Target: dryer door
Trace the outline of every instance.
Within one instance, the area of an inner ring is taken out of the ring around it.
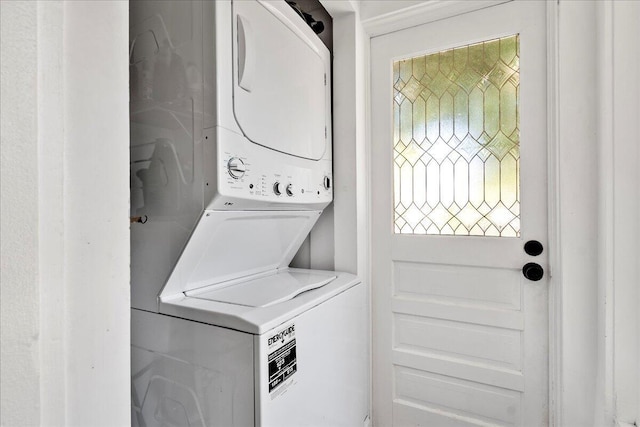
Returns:
[[[304,158],[318,160],[324,156],[328,143],[330,104],[329,78],[330,65],[329,52],[303,21],[285,2],[281,4],[249,1],[234,1],[233,6],[234,49],[233,54],[234,88],[234,112],[237,123],[246,137],[254,143],[285,153]]]

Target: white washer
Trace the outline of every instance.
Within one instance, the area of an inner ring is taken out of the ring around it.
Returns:
[[[345,273],[287,268],[288,264],[319,213],[315,211],[227,212],[205,211],[159,297],[158,313],[132,309],[132,373],[133,425],[144,426],[362,426],[368,414],[366,324],[365,288],[355,276]],[[249,238],[254,246],[243,248]]]
[[[272,426],[276,427],[329,426],[362,426],[367,416],[368,397],[364,386],[368,368],[366,360],[364,289],[355,276],[340,272],[330,283],[278,304],[268,305],[288,292],[281,285],[303,286],[314,280],[326,281],[336,276],[333,272],[288,270],[246,282],[242,285],[205,293],[166,304],[171,316],[132,309],[132,374],[132,426]],[[265,308],[250,304],[267,304]],[[272,288],[274,296],[267,295]]]

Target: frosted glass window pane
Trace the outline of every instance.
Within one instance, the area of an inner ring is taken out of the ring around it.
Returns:
[[[394,106],[394,232],[400,234],[475,235],[484,236],[518,237],[520,233],[519,149],[519,35],[514,35],[395,62],[393,66]]]

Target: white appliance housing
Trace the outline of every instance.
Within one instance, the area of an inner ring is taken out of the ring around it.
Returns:
[[[330,58],[328,50],[285,1],[227,0],[134,1],[130,1],[131,139],[131,210],[141,222],[132,224],[132,423],[141,426],[246,426],[360,425],[367,416],[366,310],[363,286],[355,276],[343,273],[289,269],[288,265],[332,196],[330,100]]]
[[[147,222],[132,224],[132,307],[158,312],[158,297],[192,234],[203,217],[221,211],[298,211],[305,215],[307,211],[316,211],[318,215],[308,217],[309,224],[285,219],[269,222],[280,229],[296,228],[292,235],[307,234],[323,208],[332,201],[330,54],[313,32],[284,1],[134,1],[130,2],[131,141],[131,215]],[[240,234],[217,241],[219,245],[237,246],[239,239],[245,248],[261,247],[264,251],[277,250],[264,245],[259,234]],[[228,250],[227,264],[241,261],[243,251]],[[252,270],[269,270],[274,265],[259,265],[256,259]],[[247,275],[243,265],[237,265],[236,275]],[[287,266],[290,259],[284,259],[279,268]]]
[[[290,270],[290,282],[296,281],[296,274],[324,276],[326,280],[337,277],[320,288],[307,292],[293,299],[263,307],[256,307],[211,300],[239,298],[244,301],[246,288],[230,295],[201,294],[168,304],[167,312],[172,316],[132,309],[132,426],[204,426],[347,427],[364,425],[368,411],[366,339],[366,312],[364,286],[351,274],[301,270]],[[258,279],[243,286],[253,288],[258,294],[265,284]],[[268,301],[268,296],[262,294],[263,302]]]

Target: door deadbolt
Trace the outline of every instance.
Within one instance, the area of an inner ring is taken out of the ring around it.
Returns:
[[[540,255],[543,251],[543,246],[539,241],[535,240],[528,240],[524,245],[524,252],[531,256],[536,256]]]

